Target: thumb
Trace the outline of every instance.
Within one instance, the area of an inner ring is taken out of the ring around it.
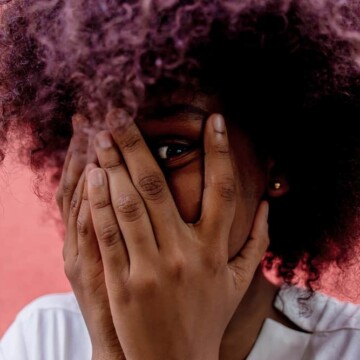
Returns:
[[[258,208],[250,235],[244,246],[239,253],[228,265],[233,274],[236,286],[239,289],[243,289],[249,285],[262,258],[269,245],[268,222],[269,205],[267,201],[262,201]]]

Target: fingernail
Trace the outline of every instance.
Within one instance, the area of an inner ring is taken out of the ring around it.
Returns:
[[[102,170],[98,169],[93,169],[95,170],[90,171],[88,175],[90,184],[96,187],[102,186],[104,183],[103,173]]]
[[[102,132],[97,135],[97,142],[100,148],[105,149],[109,149],[111,146],[112,148],[112,141],[111,136],[109,133],[105,132]]]
[[[224,118],[219,114],[218,114],[214,116],[212,120],[213,127],[215,132],[218,133],[224,134],[225,132],[225,127]]]
[[[120,127],[124,127],[130,123],[131,122],[131,118],[129,114],[124,110],[122,109],[114,109],[109,112],[106,117],[106,121],[110,128],[113,129]]]

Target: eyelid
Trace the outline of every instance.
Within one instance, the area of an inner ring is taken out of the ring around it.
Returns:
[[[155,156],[158,158],[162,166],[171,170],[172,169],[178,168],[186,165],[197,157],[201,154],[200,143],[197,141],[189,141],[182,139],[177,138],[177,139],[171,138],[173,139],[165,139],[161,141],[157,141],[153,142],[152,148]],[[158,149],[163,146],[176,144],[183,145],[189,148],[181,154],[177,156],[173,156],[172,158],[168,159],[161,159],[158,153]]]
[[[184,140],[182,137],[182,139],[176,138],[164,138],[164,139],[156,141],[154,141],[153,146],[153,147],[157,149],[160,147],[170,145],[181,145],[186,146],[190,149],[196,146],[193,141]]]
[[[177,158],[181,156],[186,154],[187,153],[192,150],[192,146],[188,144],[186,144],[179,142],[170,142],[172,143],[160,144],[157,146],[157,150],[158,150],[161,148],[170,147],[168,146],[175,145],[181,145],[187,148],[188,149],[184,150],[182,154],[175,155],[170,158],[172,158],[176,157]],[[157,151],[158,156],[159,156],[162,161],[171,160],[169,159],[165,159],[160,155],[159,151]]]

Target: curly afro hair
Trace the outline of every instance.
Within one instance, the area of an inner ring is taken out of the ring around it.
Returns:
[[[310,287],[329,263],[343,264],[350,258],[359,235],[360,185],[360,153],[358,124],[360,117],[360,2],[340,0],[104,0],[7,0],[1,18],[0,41],[0,134],[4,156],[9,129],[13,127],[29,137],[25,149],[35,170],[50,168],[57,170],[53,178],[58,179],[65,153],[71,137],[71,117],[76,111],[85,114],[94,125],[101,123],[106,112],[115,107],[123,107],[136,117],[148,95],[160,88],[169,91],[186,84],[197,84],[202,88],[215,90],[222,100],[227,118],[238,123],[251,137],[260,157],[271,155],[286,172],[291,187],[287,196],[270,200],[270,220],[271,254],[266,261],[269,266],[276,260],[280,263],[278,272],[286,282],[292,282],[296,268],[300,265],[307,274],[307,283]]]

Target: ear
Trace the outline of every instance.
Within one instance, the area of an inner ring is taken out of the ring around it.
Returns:
[[[289,185],[284,170],[272,159],[268,161],[268,176],[267,193],[269,198],[273,198],[280,197],[286,194],[289,190]]]

